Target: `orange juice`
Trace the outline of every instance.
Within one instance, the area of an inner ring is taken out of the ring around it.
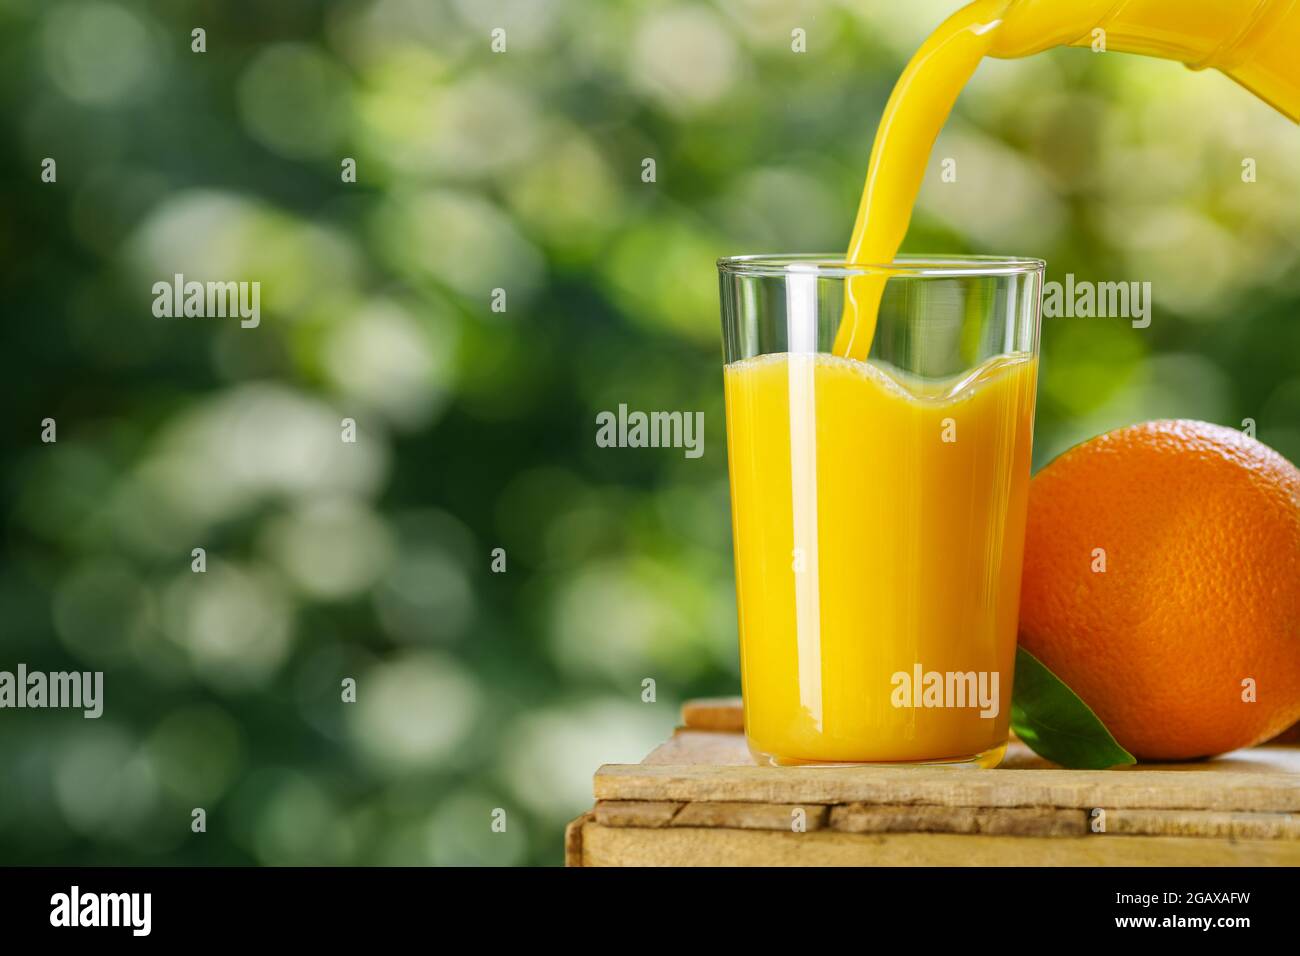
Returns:
[[[927,383],[876,364],[822,354],[773,354],[731,363],[724,372],[746,726],[750,746],[761,758],[777,763],[999,759],[1007,737],[1037,365],[1032,355],[998,357],[956,380]],[[965,701],[931,697],[932,673],[966,682]]]

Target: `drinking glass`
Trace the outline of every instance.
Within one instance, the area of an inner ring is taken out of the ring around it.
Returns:
[[[746,736],[752,753],[763,764],[952,763],[995,766],[1005,751],[1009,723],[1037,370],[1043,262],[1035,259],[971,257],[901,258],[887,266],[854,265],[821,256],[741,256],[719,260],[728,451]],[[832,354],[848,295],[868,286],[879,304],[865,362]]]

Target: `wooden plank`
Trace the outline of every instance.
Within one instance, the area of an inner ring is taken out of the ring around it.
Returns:
[[[687,701],[683,706],[681,714],[682,724],[691,729],[707,731],[742,733],[744,728],[743,719],[743,705],[740,697],[724,697],[722,698],[702,698]]]
[[[1118,835],[1129,834],[1207,837],[1211,838],[1300,840],[1300,815],[1283,813],[1241,812],[1198,812],[1181,810],[1115,809],[1107,811],[1101,822],[1107,834]]]
[[[1297,775],[1296,785],[1300,787],[1300,747],[1269,744],[1235,751],[1212,758],[1202,760],[1176,763],[1144,763],[1118,768],[1118,772],[1129,773],[1139,770],[1174,770],[1205,774],[1234,773],[1264,773]]]
[[[689,727],[679,727],[674,734],[648,754],[642,763],[706,763],[713,766],[758,766],[745,743],[745,735],[729,731],[704,731]],[[1018,740],[1012,740],[1006,748],[1006,754],[998,770],[1030,770],[1051,769],[1057,765],[1040,757]]]
[[[978,808],[931,806],[881,806],[856,803],[832,806],[814,805],[801,806],[731,802],[686,803],[655,801],[599,801],[593,812],[595,821],[604,826],[659,828],[670,826],[791,830],[796,808],[804,811],[803,824],[806,830],[830,828],[857,833],[937,832],[1032,836],[1079,836],[1091,833],[1094,822],[1088,810],[1053,808]],[[1118,809],[1108,811],[1100,823],[1110,835],[1162,835],[1241,839],[1300,839],[1300,815],[1280,813],[1249,813]]]
[[[720,732],[680,729],[669,740],[655,748],[642,760],[643,764],[677,765],[686,764],[708,764],[718,766],[756,766],[749,752],[743,735],[729,732]]]
[[[709,731],[686,727],[677,729],[671,738],[651,751],[641,762],[647,764],[709,764],[719,766],[756,766],[743,734],[729,731]],[[1049,769],[1057,766],[1033,753],[1028,747],[1017,739],[1009,743],[1006,755],[999,769]]]
[[[569,867],[583,866],[583,857],[582,840],[585,826],[589,823],[594,823],[594,815],[588,811],[572,821],[566,826],[564,840],[564,866]]]
[[[656,748],[644,759],[643,763],[666,764],[711,764],[725,766],[754,766],[742,733],[699,731],[689,728],[680,728],[668,741]],[[1225,771],[1251,773],[1292,773],[1300,777],[1300,747],[1280,744],[1272,744],[1235,751],[1212,759],[1181,763],[1141,764],[1107,772],[1131,773],[1137,770],[1176,770],[1201,773],[1220,773]],[[1056,765],[1039,757],[1020,741],[1012,740],[999,770],[1016,769],[1020,770],[1061,769]]]
[[[712,827],[793,831],[796,811],[802,811],[802,825],[805,830],[817,830],[825,827],[829,808],[823,805],[785,805],[733,802],[694,802],[685,804],[672,821],[672,827]]]
[[[799,821],[804,829],[820,829],[826,825],[829,808],[823,805],[798,806],[732,802],[686,803],[654,801],[608,801],[598,801],[593,812],[595,821],[603,826],[653,829],[667,827],[724,827],[748,829],[773,829],[792,830],[796,820],[795,811],[803,811]]]
[[[787,831],[692,828],[647,829],[603,827],[593,821],[583,825],[582,862],[585,866],[1013,866],[1300,866],[1300,843],[1291,841],[1218,840],[1193,837],[1157,836],[1024,837],[930,833],[886,834],[858,834],[827,830],[793,833]]]
[[[877,805],[930,805],[990,808],[997,807],[1138,808],[1286,812],[1300,812],[1300,788],[1295,777],[1289,774],[1139,770],[1129,772],[1058,770],[1007,772],[935,767],[766,768],[761,766],[645,765],[604,765],[594,776],[594,796],[599,800],[732,801],[785,804],[826,804],[858,802]]]
[[[616,826],[654,828],[668,826],[685,804],[679,802],[604,800],[597,802],[594,811],[596,821],[604,826]]]
[[[1047,807],[983,808],[930,806],[875,806],[858,803],[830,807],[830,826],[835,830],[853,833],[884,833],[923,832],[1031,836],[1082,836],[1089,834],[1089,814],[1088,810]]]

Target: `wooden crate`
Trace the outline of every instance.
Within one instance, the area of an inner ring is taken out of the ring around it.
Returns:
[[[1300,865],[1300,746],[1261,746],[1196,763],[1140,765],[1107,771],[1064,770],[1040,758],[1014,739],[999,769],[883,767],[772,768],[756,766],[745,747],[739,698],[691,702],[683,709],[683,726],[639,764],[601,766],[594,776],[595,808],[572,822],[566,833],[566,866],[741,865],[999,866],[1004,865]]]

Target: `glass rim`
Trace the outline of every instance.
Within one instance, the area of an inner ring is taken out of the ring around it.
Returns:
[[[789,275],[812,275],[820,277],[841,278],[865,275],[885,275],[899,277],[930,278],[957,277],[998,277],[1045,272],[1045,260],[1035,258],[974,255],[898,255],[890,265],[849,263],[833,254],[763,254],[723,257],[716,260],[719,273],[744,276],[767,277]]]

